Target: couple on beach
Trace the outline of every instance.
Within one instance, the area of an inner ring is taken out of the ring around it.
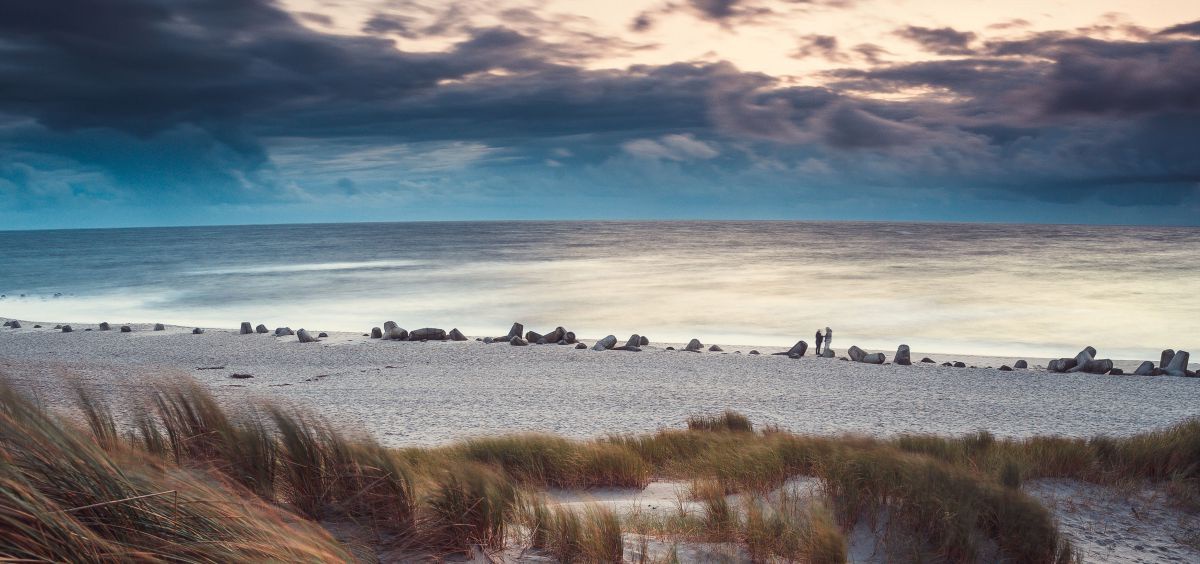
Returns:
[[[829,349],[832,338],[832,330],[826,326],[824,335],[819,328],[815,334],[816,349],[816,353],[819,357],[822,351],[822,344],[824,343],[826,349]]]

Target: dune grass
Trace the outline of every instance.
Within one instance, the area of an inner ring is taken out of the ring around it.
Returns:
[[[1059,536],[1050,512],[1020,490],[1022,481],[1044,477],[1066,477],[1108,484],[1147,480],[1168,484],[1183,502],[1200,500],[1200,419],[1128,438],[1001,440],[983,432],[955,438],[912,435],[883,440],[852,436],[812,438],[772,429],[756,432],[747,418],[733,412],[689,419],[688,429],[579,441],[534,434],[480,439],[431,448],[388,449],[366,438],[348,438],[311,414],[264,405],[227,410],[195,383],[158,384],[120,425],[108,405],[81,389],[77,391],[84,427],[45,412],[0,382],[0,559],[54,560],[335,561],[353,556],[315,523],[346,522],[381,534],[391,546],[434,557],[523,543],[562,561],[617,562],[624,556],[623,529],[668,539],[739,543],[757,560],[845,561],[847,532],[859,522],[885,513],[892,530],[917,541],[923,554],[946,561],[967,562],[994,556],[1013,562],[1067,562],[1075,559],[1071,546]],[[623,518],[594,504],[576,512],[529,498],[545,488],[644,487],[652,478],[690,481],[703,511],[654,524]],[[784,484],[797,476],[815,477],[824,496],[815,502],[788,495]]]

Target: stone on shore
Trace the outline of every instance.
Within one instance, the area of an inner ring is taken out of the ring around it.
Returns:
[[[862,363],[873,364],[882,364],[886,361],[886,356],[882,353],[870,353],[862,356],[861,361]]]
[[[1013,368],[1020,369],[1027,369],[1028,365],[1027,361],[1023,359],[1015,361]]]
[[[459,330],[457,328],[453,328],[447,335],[449,340],[456,341],[468,341],[467,337]]]
[[[10,327],[12,322],[13,321],[5,321],[3,324],[4,327]]]
[[[1190,360],[1190,352],[1181,350],[1175,353],[1167,366],[1164,370],[1168,375],[1175,376],[1187,376],[1187,367]]]
[[[306,343],[317,342],[317,338],[312,336],[306,329],[301,328],[295,333],[300,343]]]
[[[703,345],[698,339],[692,338],[686,346],[684,350],[690,351],[697,352],[703,349]]]
[[[965,368],[968,366],[963,362],[959,361],[955,361],[952,365],[953,367],[958,368]]]
[[[370,332],[370,338],[375,339],[381,339],[383,335],[381,328],[377,327],[373,327]]]
[[[510,341],[512,337],[519,337],[524,331],[524,325],[518,322],[514,322],[506,336]]]
[[[1101,375],[1110,372],[1113,368],[1113,361],[1109,359],[1098,359],[1089,361],[1083,368],[1081,372]]]
[[[384,339],[402,341],[408,339],[409,333],[405,329],[398,327],[392,327],[385,335]]]
[[[280,327],[275,329],[274,334],[277,337],[294,335],[294,331],[289,327]]]
[[[760,355],[760,352],[757,350],[752,350],[747,354],[752,355]]]
[[[541,334],[531,330],[525,333],[524,338],[527,341],[531,343],[536,343],[544,337]]]
[[[609,335],[596,342],[596,343],[591,349],[595,351],[601,351],[613,349],[616,345],[618,339],[613,335]]]
[[[528,342],[519,336],[514,336],[509,340],[510,345],[515,346],[528,346]]]
[[[1001,365],[998,370],[1003,371],[1011,371],[1014,369],[1013,368],[1006,365]]]
[[[574,332],[567,331],[564,335],[563,340],[568,344],[577,344],[577,338]]]
[[[547,343],[556,343],[559,341],[563,340],[567,332],[563,327],[559,326],[549,333],[543,336],[543,337]]]
[[[920,362],[923,363],[935,363],[935,361],[927,357],[923,357]]]
[[[823,358],[834,358],[836,354],[834,350],[826,348],[822,351],[821,356]]]
[[[192,334],[203,334],[204,330],[201,328],[195,328],[192,330]]]
[[[710,346],[708,349],[711,352],[723,352],[723,350],[720,346],[713,344],[715,345]]]
[[[1079,372],[1083,371],[1094,358],[1097,350],[1090,346],[1088,346],[1079,352],[1074,359],[1074,365],[1065,371],[1069,373]]]
[[[269,329],[264,325],[266,324],[258,324],[255,328],[255,333],[261,334],[265,334],[269,333]]]
[[[645,336],[641,336],[639,345],[642,346],[648,346],[650,343],[649,339]]]
[[[624,346],[627,347],[636,347],[634,348],[640,347],[641,343],[641,337],[637,334],[633,334],[627,341]]]
[[[390,332],[394,328],[398,327],[398,324],[394,321],[386,321],[383,326],[383,332],[386,333]]]
[[[1159,368],[1164,369],[1169,365],[1176,353],[1173,349],[1166,349],[1161,352],[1159,365],[1158,366]]]
[[[325,332],[320,332],[318,335],[319,338],[327,338],[328,336],[329,335]]]
[[[1069,369],[1074,367],[1075,363],[1074,359],[1068,358],[1060,358],[1049,361],[1047,368],[1048,371],[1058,373],[1064,373]]]
[[[18,329],[22,328],[22,326],[19,321],[14,320],[10,322],[9,323],[9,327],[13,329]]]
[[[120,327],[120,332],[123,333],[128,333],[132,332],[132,328],[128,325],[124,325]]]
[[[1143,361],[1134,372],[1135,375],[1144,376],[1148,376],[1152,375],[1156,367],[1152,361]]]
[[[1125,374],[1123,370],[1119,368],[1118,368],[1113,367],[1108,373],[1110,375],[1123,375]]]
[[[483,339],[482,337],[482,342],[486,344],[490,344],[494,342],[494,339],[491,337],[484,337]]]
[[[103,331],[107,331],[111,329],[110,324],[107,322],[101,322],[99,325],[99,330]]]
[[[241,322],[239,333],[242,335],[246,335],[254,333],[251,322]]]
[[[575,349],[586,349],[588,348],[586,344],[580,342],[575,344]]]
[[[161,323],[156,323],[154,327],[154,331],[164,331],[165,329],[165,325]]]
[[[857,362],[861,362],[863,358],[866,354],[866,352],[860,348],[856,346],[852,346],[847,350],[847,355],[852,361]]]
[[[907,366],[912,364],[911,359],[910,347],[905,344],[900,344],[894,358],[894,363],[898,365],[903,365]]]
[[[438,328],[421,328],[410,331],[408,339],[411,341],[432,340],[445,340],[447,334],[445,330]]]
[[[807,342],[803,340],[800,340],[791,347],[787,352],[789,356],[794,354],[800,357],[804,356],[807,350],[808,346]]]

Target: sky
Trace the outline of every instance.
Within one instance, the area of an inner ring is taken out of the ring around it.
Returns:
[[[313,222],[529,219],[751,219],[961,221],[1200,225],[1200,1],[676,0],[41,0],[0,3],[0,229]]]

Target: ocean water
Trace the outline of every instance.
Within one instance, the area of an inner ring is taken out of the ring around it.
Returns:
[[[826,326],[834,327],[834,346],[891,349],[904,342],[916,350],[988,355],[1063,356],[1091,344],[1112,358],[1156,358],[1161,348],[1200,350],[1200,228],[1177,228],[822,222],[477,222],[250,226],[0,232],[0,317],[85,323],[157,322],[212,327],[236,327],[240,321],[323,330],[365,331],[390,319],[405,327],[457,327],[469,335],[503,335],[514,320],[541,332],[562,324],[582,336],[644,334],[660,342],[699,338],[707,343],[788,345]]]

